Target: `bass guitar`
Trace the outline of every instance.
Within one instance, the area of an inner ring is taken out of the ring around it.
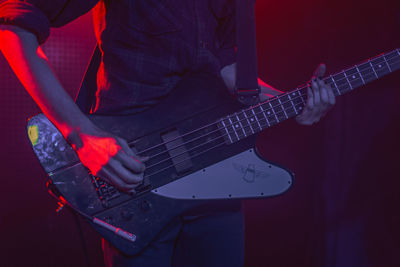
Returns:
[[[267,161],[258,154],[255,145],[257,133],[301,113],[307,98],[307,86],[283,94],[251,107],[244,108],[221,85],[222,90],[216,91],[214,87],[193,91],[181,89],[174,90],[157,105],[143,112],[134,115],[118,116],[103,116],[91,115],[90,119],[101,128],[127,140],[140,156],[149,156],[143,182],[137,189],[135,195],[121,192],[92,174],[83,166],[75,152],[52,123],[42,114],[37,115],[28,120],[27,131],[34,151],[49,178],[48,185],[54,195],[65,205],[69,206],[86,218],[99,233],[121,251],[127,254],[136,254],[151,241],[171,219],[182,213],[210,202],[218,204],[233,199],[263,198],[282,194],[290,188],[293,182],[293,175],[289,170]],[[323,79],[332,87],[336,96],[342,95],[390,73],[400,69],[400,49],[383,54]]]

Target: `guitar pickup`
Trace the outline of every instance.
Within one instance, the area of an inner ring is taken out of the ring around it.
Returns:
[[[189,153],[184,143],[184,141],[177,130],[174,130],[160,135],[168,151],[170,158],[173,163],[176,170],[178,174],[184,173],[190,170],[193,166]]]

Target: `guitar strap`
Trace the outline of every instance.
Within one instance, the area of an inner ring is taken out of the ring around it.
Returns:
[[[255,0],[236,0],[236,31],[237,61],[236,83],[235,92],[239,101],[248,106],[256,104],[259,102],[259,98],[260,88],[258,84],[257,65],[256,31],[255,24]]]
[[[249,106],[259,103],[259,98],[260,88],[258,84],[257,65],[256,33],[255,24],[255,0],[236,0],[236,29],[237,63],[236,80],[235,93],[239,101],[244,104]],[[83,79],[75,101],[79,108],[86,114],[90,114],[91,109],[94,107],[96,99],[97,83],[97,72],[101,62],[101,52],[98,43],[95,48]]]

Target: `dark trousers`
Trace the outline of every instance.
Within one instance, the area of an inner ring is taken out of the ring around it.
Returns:
[[[155,240],[147,247],[137,255],[129,257],[122,254],[107,242],[103,240],[103,248],[106,267],[111,266],[117,267],[122,266],[135,266],[143,267],[148,266],[161,267],[168,266],[178,267],[182,266],[189,267],[194,266],[203,267],[222,267],[226,266],[233,267],[239,267],[243,266],[244,256],[244,221],[240,206],[240,202],[234,201],[215,209],[218,204],[211,202],[208,209],[205,207],[204,211],[188,215],[189,214],[179,216],[166,225]],[[203,73],[188,74],[177,86],[181,86],[190,90],[202,90],[205,86],[214,88],[225,87],[220,77],[203,72]]]
[[[192,266],[205,267],[242,267],[244,256],[244,225],[243,216],[241,211],[232,212],[218,212],[192,216],[181,216],[176,218],[167,225],[153,242],[139,254],[131,257],[123,255],[107,242],[103,240],[103,247],[105,263],[106,267],[112,266],[114,267],[127,266],[131,267],[136,266],[167,267],[188,267]]]

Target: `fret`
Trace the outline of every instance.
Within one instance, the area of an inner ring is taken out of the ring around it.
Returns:
[[[341,93],[342,94],[346,93],[347,92],[351,91],[352,88],[351,87],[350,83],[347,78],[343,71],[339,73],[334,75],[333,76],[338,86]]]
[[[279,100],[286,114],[287,119],[288,118],[291,117],[296,114],[297,114],[292,103],[288,94],[285,94],[277,97],[279,97]]]
[[[366,84],[364,78],[363,78],[359,69],[357,65],[355,67],[360,77],[363,84],[365,85]]]
[[[368,62],[370,65],[372,69],[374,74],[375,74],[376,78],[379,78],[370,60]]]
[[[272,111],[274,118],[275,116],[276,122],[277,124],[279,121],[279,119],[276,112],[275,112],[274,108],[271,103],[270,101],[268,102],[267,102],[269,106],[271,109],[270,110]],[[268,115],[268,112],[267,113]]]
[[[269,128],[271,125],[271,124],[267,116],[266,117],[266,112],[262,107],[260,104],[258,107],[260,110],[260,111],[264,118]],[[270,114],[269,110],[267,113],[269,112],[269,114]]]
[[[236,125],[235,127],[230,117],[229,115],[228,119],[233,130],[236,136],[237,140],[240,140],[239,136],[236,130]]]
[[[246,119],[249,123],[251,128],[254,133],[259,132],[257,131],[261,130],[261,126],[260,126],[256,117],[253,113],[253,109],[252,108],[250,109],[244,110],[244,114],[246,118]]]
[[[304,89],[300,89],[299,94],[301,97],[301,102],[303,103],[303,107],[305,107],[307,104],[308,99],[307,88],[302,88]]]
[[[390,73],[390,71],[386,64],[385,63],[385,59],[384,61],[383,57],[379,57],[372,60],[371,61],[372,64],[374,69],[378,76],[378,77],[382,77],[385,75]]]
[[[243,111],[240,112],[236,114],[237,118],[238,116],[239,122],[243,127],[246,136],[248,136],[254,134],[254,132],[252,128]]]
[[[295,103],[296,109],[300,111],[299,113],[301,113],[305,107],[306,106],[306,102],[303,98],[304,93],[300,92],[302,91],[306,91],[307,89],[308,88],[304,88],[302,89],[297,89],[296,93],[297,97],[296,96],[297,101]],[[307,97],[307,96],[308,95],[304,96]]]
[[[292,99],[295,104],[295,107],[299,107],[300,108],[296,108],[297,112],[300,113],[299,111],[301,111],[303,109],[304,105],[299,89],[298,89],[292,93],[292,97],[293,97]]]
[[[259,128],[259,130],[263,130],[262,129],[261,125],[254,111],[254,108],[251,108],[249,111],[251,110],[251,112],[253,115],[254,116],[250,116],[250,121],[254,122],[252,121],[255,120]]]
[[[253,128],[251,123],[250,122],[250,121],[247,116],[245,111],[242,112],[242,113],[244,117],[244,119],[247,123],[249,126],[252,133],[253,135],[255,132]]]
[[[268,121],[270,126],[273,125],[277,124],[279,121],[276,115],[270,102],[267,102],[261,105],[261,107],[265,110],[264,114],[266,115],[267,121]]]
[[[347,80],[348,80],[352,87],[352,89],[362,86],[364,83],[361,78],[361,77],[355,67],[345,71],[345,75],[347,76]]]
[[[226,125],[224,121],[225,120],[221,120],[221,122],[223,126],[223,128],[224,128],[226,132],[230,142],[233,143],[234,143],[234,142],[231,137]]]
[[[340,97],[341,93],[338,86],[335,81],[334,77],[331,75],[330,74],[330,79],[331,79],[335,89],[336,89],[337,92]]]
[[[237,134],[229,117],[226,117],[223,121],[226,126],[227,129],[229,134],[230,140],[232,140],[232,142],[235,142],[239,140],[239,138]]]
[[[389,64],[388,63],[387,59],[386,58],[384,54],[383,56],[384,62],[385,62],[390,72],[392,72],[392,70]]]
[[[231,116],[230,117],[233,123],[234,128],[238,135],[239,139],[241,139],[247,137],[246,133],[237,115],[235,114],[234,114]]]
[[[350,87],[350,91],[351,90],[355,89],[353,88],[352,85],[349,80],[345,71],[343,69],[342,72],[347,82]]]
[[[273,99],[269,101],[270,106],[273,108],[274,114],[277,119],[278,122],[282,121],[286,119],[283,108],[278,98],[273,98]]]
[[[400,69],[400,56],[398,54],[398,49],[397,51],[393,51],[385,55],[385,59],[386,58],[392,72],[397,70]]]
[[[259,120],[259,121],[262,126],[262,128],[265,128],[270,126],[269,121],[268,121],[263,109],[262,110],[261,105],[259,105],[253,109],[258,108],[259,110],[260,111],[255,110],[256,115]]]
[[[281,99],[278,97],[277,99],[279,102],[281,106],[283,111],[286,118],[287,120],[289,118],[284,107],[283,106]]]
[[[367,83],[377,79],[377,77],[375,73],[374,75],[374,71],[370,62],[365,62],[367,63],[363,63],[359,65],[358,64],[358,68],[364,81]]]
[[[289,99],[294,111],[296,115],[299,114],[296,108],[295,107],[295,106],[292,99],[291,94],[289,94],[287,95]]]

